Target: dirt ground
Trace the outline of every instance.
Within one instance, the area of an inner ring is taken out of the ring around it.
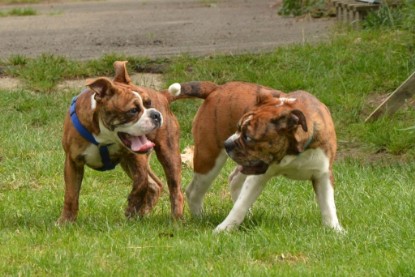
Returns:
[[[40,4],[21,5],[17,7],[30,7],[37,11],[37,16],[12,16],[0,17],[0,60],[18,54],[34,57],[44,53],[59,55],[78,60],[98,58],[105,54],[114,53],[137,56],[158,57],[187,53],[192,55],[231,54],[250,52],[268,51],[278,46],[287,44],[320,41],[327,38],[335,19],[286,18],[277,15],[276,0],[107,0],[103,1],[53,1]],[[7,5],[0,5],[0,11],[5,12],[17,6]]]

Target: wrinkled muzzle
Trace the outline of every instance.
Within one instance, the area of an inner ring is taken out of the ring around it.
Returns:
[[[236,135],[233,135],[224,142],[224,147],[229,157],[241,166],[241,173],[248,175],[256,175],[263,174],[268,170],[269,165],[263,161],[258,159],[251,159],[245,154],[243,149],[242,149],[235,143],[236,139]]]
[[[137,122],[130,127],[124,130],[117,132],[119,138],[125,147],[135,153],[146,153],[152,149],[156,145],[145,136],[149,133],[161,127],[163,120],[161,113],[155,109],[149,109],[144,116]]]

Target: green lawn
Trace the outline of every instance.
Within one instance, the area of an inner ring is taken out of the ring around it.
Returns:
[[[336,182],[336,202],[339,220],[348,233],[340,235],[322,226],[320,214],[310,184],[278,178],[272,180],[254,205],[251,216],[246,219],[239,230],[228,234],[213,235],[212,231],[226,216],[232,206],[227,184],[227,175],[234,165],[230,160],[205,199],[205,215],[199,219],[191,217],[186,206],[184,222],[171,222],[167,188],[153,212],[144,219],[126,220],[123,214],[131,184],[120,168],[110,172],[100,173],[87,168],[81,193],[79,218],[75,224],[59,227],[55,225],[63,203],[63,166],[64,154],[60,144],[63,119],[73,96],[79,93],[81,87],[64,92],[55,90],[53,82],[72,77],[91,77],[102,74],[111,74],[111,62],[117,58],[130,60],[130,66],[144,61],[136,57],[109,56],[97,61],[82,63],[46,56],[33,60],[17,56],[1,63],[10,75],[17,76],[25,81],[26,88],[12,91],[0,90],[0,275],[5,276],[282,276],[415,276],[415,250],[415,134],[401,129],[415,125],[414,105],[411,101],[392,117],[368,124],[362,122],[378,103],[378,99],[390,93],[415,70],[414,37],[406,32],[371,32],[336,34],[329,43],[278,48],[272,53],[256,55],[199,57],[178,57],[165,62],[170,66],[165,75],[166,87],[173,82],[196,80],[210,80],[220,83],[233,80],[255,82],[285,91],[304,89],[316,95],[331,109],[338,133],[339,155],[334,167]],[[171,105],[182,126],[181,148],[193,143],[190,133],[191,121],[200,101],[182,100]],[[36,73],[39,64],[52,62],[55,69],[50,75],[57,73],[46,88],[32,85],[46,76]],[[183,188],[189,183],[193,172],[184,166]],[[159,176],[164,176],[155,158],[151,164]],[[55,63],[71,69],[69,73]]]

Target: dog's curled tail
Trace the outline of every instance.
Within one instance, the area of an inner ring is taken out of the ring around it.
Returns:
[[[197,98],[206,99],[212,91],[213,91],[219,86],[213,82],[205,81],[193,81],[195,82],[177,83],[173,83],[168,89],[169,93],[173,96],[173,101],[178,99],[189,98]]]

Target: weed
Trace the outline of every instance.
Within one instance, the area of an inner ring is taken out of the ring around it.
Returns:
[[[56,86],[57,82],[68,76],[72,76],[70,74],[76,70],[77,64],[69,61],[62,57],[57,57],[52,55],[42,54],[39,58],[35,59],[28,59],[23,65],[20,69],[15,69],[14,74],[18,75],[25,83],[27,86],[36,91],[50,91]]]
[[[32,8],[16,8],[9,11],[8,14],[12,16],[28,16],[35,15],[38,13]]]
[[[15,8],[5,12],[0,11],[0,17],[9,16],[29,16],[36,15],[37,13],[37,11],[32,8]]]
[[[392,3],[384,2],[382,6],[376,11],[370,12],[363,22],[363,27],[372,29],[377,28],[384,28],[403,29],[415,33],[415,17],[414,13],[415,7],[415,0],[404,0],[399,2],[394,4]]]
[[[26,65],[29,59],[26,57],[22,55],[13,55],[9,57],[9,63],[14,66],[21,66]]]
[[[280,15],[291,16],[289,15],[295,16],[299,16],[304,14],[311,13],[313,17],[320,17],[326,15],[328,15],[329,11],[328,7],[332,4],[326,0],[284,0],[282,5],[278,12]]]
[[[4,0],[0,2],[4,2],[8,4],[29,4],[38,3],[42,1],[40,0]]]

